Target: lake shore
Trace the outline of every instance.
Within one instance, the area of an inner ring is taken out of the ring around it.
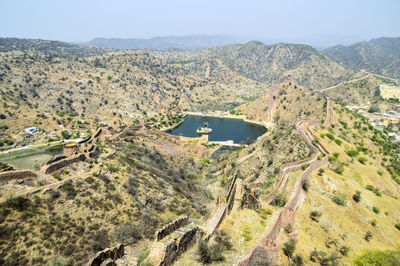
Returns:
[[[228,115],[221,112],[186,112],[185,115],[190,115],[207,117],[226,118],[231,119],[235,119],[242,120],[245,122],[259,125],[265,127],[263,128],[268,128],[266,122],[257,121],[253,120],[247,119],[245,115]]]
[[[224,123],[223,129],[218,130],[217,135],[213,135],[214,131],[211,135],[210,143],[226,146],[233,146],[237,147],[242,146],[246,146],[241,143],[246,136],[254,139],[258,139],[264,135],[268,130],[267,123],[248,119],[243,115],[233,115],[221,112],[191,112],[189,111],[182,114],[186,118],[174,125],[167,128],[159,129],[165,132],[175,135],[184,136],[197,139],[197,135],[193,133],[191,128],[187,129],[188,124],[181,129],[183,122],[194,123],[186,121],[188,116],[190,121],[201,121],[210,120],[210,124],[213,129],[218,128],[218,123]],[[257,128],[265,133],[259,135],[253,131]],[[197,127],[204,122],[197,122],[192,126]],[[239,134],[248,134],[241,138],[237,139]],[[233,140],[225,136],[231,136],[229,135],[234,134]],[[190,132],[183,133],[182,130],[189,130]],[[225,122],[220,122],[220,119],[225,119]],[[180,133],[176,132],[177,128]]]

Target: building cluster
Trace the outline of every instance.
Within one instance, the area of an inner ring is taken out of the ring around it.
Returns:
[[[370,122],[373,128],[382,131],[386,128],[397,128],[397,132],[388,132],[388,136],[396,142],[400,144],[400,131],[398,127],[400,123],[400,112],[392,110],[384,112],[376,112],[372,113],[368,112],[369,108],[369,105],[362,106],[347,106],[347,108],[360,114],[367,118]]]

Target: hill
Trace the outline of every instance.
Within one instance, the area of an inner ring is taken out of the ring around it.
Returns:
[[[232,247],[223,250],[224,264],[231,265],[239,262],[239,265],[267,265],[273,261],[280,266],[295,263],[302,265],[336,265],[349,264],[368,248],[379,250],[398,248],[400,231],[397,230],[400,210],[398,204],[400,194],[399,161],[396,157],[398,146],[390,140],[386,134],[372,128],[367,119],[337,104],[330,102],[321,93],[319,101],[316,95],[292,81],[288,81],[273,89],[270,94],[244,106],[243,113],[259,116],[262,111],[272,111],[272,117],[278,112],[296,113],[296,105],[300,110],[303,103],[318,107],[296,117],[292,114],[287,118],[297,123],[283,123],[273,118],[269,133],[239,154],[234,167],[245,173],[242,178],[246,193],[250,191],[258,195],[259,206],[247,205],[244,196],[241,209],[233,207],[231,213],[224,219],[219,228],[231,237]],[[200,246],[195,246],[177,261],[176,265],[201,265],[197,259],[202,258]],[[288,156],[297,155],[291,158],[287,164],[275,164],[280,157],[276,152],[284,151],[289,148]],[[209,243],[210,251],[218,244],[218,235]],[[272,152],[275,158],[257,168],[257,163],[267,160]],[[297,101],[289,95],[304,93]],[[318,122],[322,115],[326,117],[323,125]],[[275,167],[275,171],[268,171],[269,165]],[[245,172],[248,168],[253,169],[253,173]],[[264,115],[262,119],[268,120],[269,115]],[[280,93],[283,89],[289,94]],[[275,145],[280,146],[275,151]],[[216,178],[223,180],[224,176]]]
[[[35,39],[4,38],[0,38],[0,52],[3,52],[19,50],[29,51],[33,50],[57,57],[76,57],[89,56],[100,55],[110,51],[110,49],[105,49],[87,45],[76,45],[58,41],[54,41]]]
[[[204,110],[213,108],[228,110],[259,94],[265,85],[257,85],[252,81],[237,75],[237,83],[232,86],[216,81],[211,81],[190,73],[181,68],[167,63],[142,51],[119,51],[107,53],[100,56],[76,58],[55,57],[37,50],[26,50],[4,52],[0,53],[0,93],[3,103],[0,107],[0,112],[6,119],[2,120],[2,135],[16,134],[26,127],[35,125],[52,130],[61,130],[60,125],[65,129],[73,131],[88,125],[94,126],[100,122],[111,124],[132,123],[139,120],[157,124],[164,127],[172,125],[172,117],[186,110]]]
[[[4,186],[9,186],[5,196],[1,192],[2,202],[0,206],[0,250],[3,255],[0,260],[2,265],[57,264],[62,262],[74,265],[84,265],[93,254],[108,247],[114,243],[147,243],[157,229],[183,213],[200,218],[209,212],[207,205],[209,201],[205,187],[201,178],[203,170],[201,160],[207,150],[202,145],[178,142],[155,129],[139,128],[134,129],[130,128],[123,130],[104,130],[96,144],[104,147],[90,160],[74,164],[48,178],[51,182],[34,187],[28,181],[12,191],[13,181],[2,181]]]
[[[241,42],[238,38],[226,35],[190,35],[188,36],[163,36],[146,39],[133,38],[129,39],[113,38],[97,38],[90,40],[87,44],[100,47],[118,49],[156,49],[160,50],[171,49],[179,49],[190,50],[216,46],[226,45]]]
[[[343,63],[345,65],[356,70],[360,70],[363,69],[374,73],[378,73],[396,78],[400,78],[400,38],[393,38],[381,37],[383,38],[373,39],[369,41],[356,43],[352,45],[348,46],[339,45],[323,50],[322,53],[333,59]]]
[[[183,68],[187,69],[207,78],[215,78],[222,79],[226,76],[230,76],[232,72],[253,80],[271,85],[279,83],[291,77],[308,86],[314,89],[321,89],[347,79],[356,73],[344,67],[323,55],[310,46],[297,44],[290,44],[280,43],[273,45],[266,45],[260,42],[253,41],[245,44],[243,44],[215,47],[191,51],[148,51],[153,55],[172,63],[181,64]]]

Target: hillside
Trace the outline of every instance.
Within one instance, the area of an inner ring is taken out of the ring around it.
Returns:
[[[400,214],[399,203],[400,189],[398,175],[398,160],[395,155],[399,147],[387,139],[386,135],[372,128],[365,119],[336,104],[334,114],[334,127],[328,130],[324,129],[313,129],[319,141],[330,153],[329,163],[310,175],[310,183],[303,206],[297,211],[295,226],[298,232],[298,240],[296,252],[304,257],[307,265],[318,265],[324,260],[339,263],[350,263],[354,257],[361,253],[366,249],[395,249],[399,246],[400,232],[394,225],[399,222]],[[285,264],[288,260],[282,251],[280,261]],[[285,242],[287,237],[283,236],[280,241]]]
[[[90,40],[87,44],[100,47],[118,49],[144,49],[142,48],[151,49],[163,50],[168,49],[180,49],[189,50],[205,48],[209,47],[227,45],[240,42],[238,38],[226,35],[190,35],[186,36],[165,36],[155,37],[148,39],[142,39],[134,38],[130,39],[112,38],[97,38]]]
[[[4,115],[2,133],[11,134],[18,134],[23,128],[36,125],[47,130],[61,130],[60,125],[69,130],[95,128],[99,122],[111,124],[133,123],[140,121],[147,121],[164,127],[171,125],[171,118],[185,110],[208,110],[213,108],[221,110],[228,110],[246,101],[250,98],[255,98],[265,86],[236,75],[237,84],[230,86],[221,82],[205,80],[180,68],[153,57],[144,52],[132,51],[121,51],[108,53],[101,56],[78,58],[74,59],[59,57],[53,57],[35,50],[13,51],[0,53],[0,91],[2,104],[0,108],[0,114]]]
[[[4,38],[0,38],[0,52],[3,52],[19,50],[32,51],[32,50],[44,53],[48,56],[59,57],[76,57],[89,56],[100,55],[110,51],[111,49],[102,48],[86,45],[76,45],[58,41],[54,41],[35,39]]]
[[[276,86],[270,90],[267,93],[255,100],[244,104],[239,107],[247,117],[260,121],[266,121],[280,127],[286,127],[289,125],[294,125],[297,120],[303,118],[311,118],[322,121],[325,119],[324,110],[326,107],[326,103],[323,96],[316,92],[312,92],[296,83],[294,80],[290,79]]]
[[[346,66],[358,70],[364,69],[370,72],[386,75],[395,78],[400,78],[400,38],[391,38],[384,37],[375,39],[365,42],[361,42],[348,46],[344,46],[340,45],[325,49],[322,53],[335,60],[343,63]]]
[[[102,133],[97,143],[101,148],[97,155],[90,160],[72,165],[53,175],[51,183],[34,187],[27,181],[19,186],[13,185],[13,181],[3,182],[3,186],[9,186],[7,194],[1,194],[0,215],[0,248],[2,255],[0,260],[2,265],[19,265],[55,263],[69,263],[73,265],[81,265],[86,263],[90,257],[98,251],[117,243],[128,243],[135,244],[143,240],[142,245],[147,244],[159,227],[184,213],[200,219],[208,213],[208,194],[202,180],[203,165],[200,160],[208,153],[201,144],[190,144],[177,141],[153,129],[128,128],[124,130],[109,130]]]
[[[216,47],[192,51],[168,51],[164,52],[154,51],[148,51],[153,55],[164,59],[171,63],[180,64],[184,68],[209,78],[217,77],[218,78],[223,77],[232,72],[239,74],[247,78],[272,85],[279,83],[291,77],[297,80],[302,84],[306,85],[313,89],[321,89],[330,85],[333,85],[349,78],[356,73],[349,70],[323,55],[311,47],[306,45],[280,43],[273,45],[265,45],[262,43],[253,41],[245,44]]]
[[[395,108],[398,102],[394,99],[384,99],[375,92],[378,84],[393,82],[380,76],[351,71],[306,45],[287,44],[265,45],[256,41],[241,45],[230,45],[190,51],[166,50],[112,51],[99,55],[78,57],[56,56],[37,49],[9,50],[0,53],[0,115],[1,159],[18,159],[33,151],[33,168],[15,171],[0,163],[0,240],[1,265],[47,264],[54,265],[83,264],[98,265],[106,259],[130,264],[223,265],[348,265],[368,247],[374,250],[395,249],[400,245],[400,171],[399,148],[385,132],[374,129],[367,119],[345,107],[370,103],[379,105],[383,111]],[[227,147],[198,138],[193,139],[170,135],[159,130],[180,123],[186,110],[195,111],[225,110],[265,125],[268,132],[243,146],[234,145]],[[35,161],[42,153],[35,153],[42,147],[64,149],[64,155],[54,155],[41,166]],[[22,129],[34,125],[40,129],[32,135]]]
[[[291,131],[292,136],[309,139],[309,144],[318,147],[312,151],[319,155],[310,157],[315,159],[305,159],[304,154],[288,164],[282,164],[270,175],[269,182],[258,181],[257,174],[253,177],[247,173],[243,179],[244,193],[251,191],[258,193],[259,207],[249,204],[243,199],[241,208],[236,207],[236,196],[232,210],[219,226],[220,230],[231,237],[231,247],[222,249],[223,262],[219,262],[219,256],[213,253],[213,249],[218,245],[220,236],[217,234],[210,242],[211,261],[217,265],[267,265],[271,264],[286,265],[293,263],[297,265],[347,265],[364,252],[366,248],[377,250],[395,249],[399,246],[400,232],[396,227],[400,218],[400,211],[398,203],[400,194],[399,161],[396,155],[398,148],[385,134],[372,128],[366,119],[335,103],[329,116],[330,103],[326,104],[325,100],[315,99],[311,105],[316,106],[319,101],[326,111],[327,118],[323,126],[313,119],[313,115],[321,114],[322,110],[315,109],[315,113],[307,116],[293,118],[296,122],[295,130]],[[299,151],[298,146],[284,139],[293,127],[289,124],[280,125],[278,120],[272,120],[274,129],[254,145],[254,152],[239,154],[238,161],[252,166],[253,153],[261,162],[268,153],[283,150],[285,146],[294,148],[288,154]],[[275,111],[283,109],[285,93],[277,97],[279,91],[284,90],[292,94],[297,90],[305,90],[291,80],[271,90],[270,98]],[[204,248],[200,243],[178,259],[176,265],[203,265],[197,260],[202,258]],[[268,112],[270,105],[268,99],[254,100],[254,106],[250,103],[242,110],[246,113],[258,112],[260,104]],[[302,102],[312,102],[312,92],[304,91],[304,96],[290,105],[301,106]],[[278,150],[270,149],[272,143],[283,145]],[[295,162],[301,159],[299,166],[294,168]],[[267,144],[259,147],[259,142]],[[276,153],[274,158],[280,158]],[[309,149],[304,146],[300,149]],[[262,171],[258,176],[263,176]]]

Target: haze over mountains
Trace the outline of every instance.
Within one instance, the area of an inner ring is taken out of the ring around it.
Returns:
[[[226,35],[189,35],[185,36],[168,36],[156,37],[148,39],[132,38],[125,39],[121,38],[97,38],[90,40],[87,44],[106,48],[121,49],[143,49],[141,48],[158,49],[163,50],[172,48],[179,49],[190,50],[203,48],[215,46],[219,46],[243,42],[243,39],[237,37]]]
[[[395,77],[399,77],[400,73],[399,67],[400,63],[400,38],[383,37],[374,39],[368,41],[358,42],[347,46],[343,45],[336,45],[320,51],[323,54],[333,59],[342,63],[346,66],[355,70],[365,70]],[[174,36],[156,37],[149,39],[131,39],[109,38],[96,38],[85,44],[106,48],[119,49],[153,49],[160,50],[173,49],[192,50],[201,49],[218,46],[223,46],[248,42],[249,40],[242,38],[226,35],[192,35],[188,36]],[[325,44],[334,42],[333,40],[329,40]],[[273,43],[272,39],[266,42]]]

